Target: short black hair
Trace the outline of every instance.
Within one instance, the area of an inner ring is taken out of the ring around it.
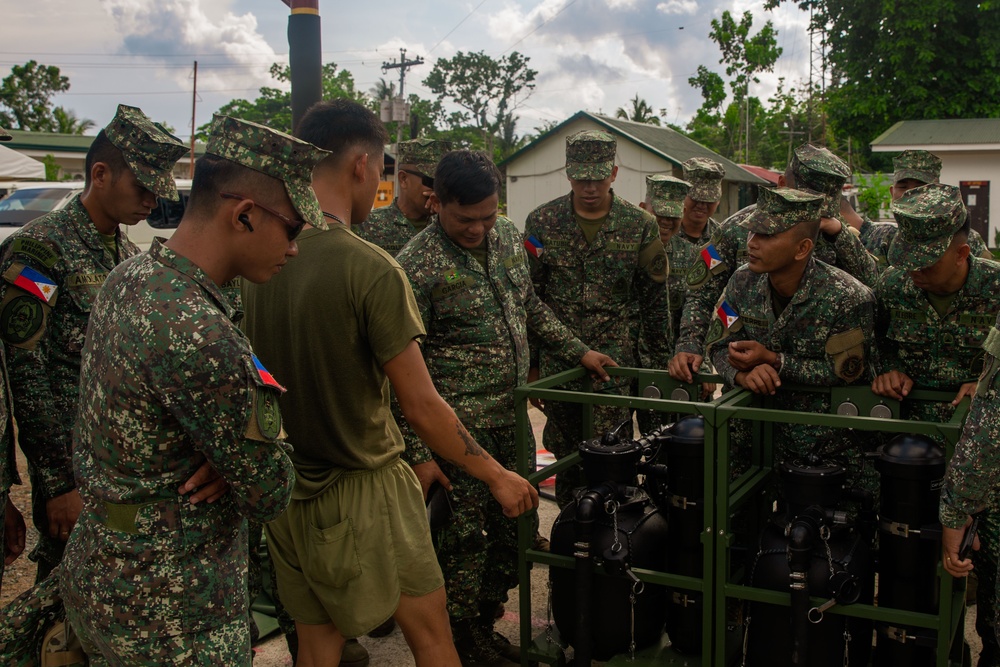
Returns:
[[[211,154],[205,154],[196,161],[190,194],[186,210],[207,216],[214,214],[222,203],[221,193],[226,192],[243,195],[267,205],[281,201],[288,196],[281,180],[227,159]]]
[[[971,232],[971,216],[966,209],[965,220],[961,227],[953,234],[953,240],[958,237],[962,243],[967,243]]]
[[[116,182],[129,167],[121,150],[111,142],[103,128],[97,135],[88,150],[85,160],[85,188],[89,187],[92,179],[91,172],[94,165],[98,163],[103,163],[107,165],[111,173],[112,183]]]
[[[457,201],[459,205],[476,204],[495,194],[500,192],[502,181],[501,173],[486,152],[463,149],[446,153],[438,163],[434,176],[434,192],[442,206]]]
[[[361,144],[371,153],[382,153],[389,137],[384,125],[371,110],[358,103],[351,100],[341,98],[315,103],[304,115],[295,131],[295,136],[320,148],[332,152],[335,158],[339,158],[351,146]]]
[[[814,220],[803,221],[794,227],[799,239],[810,239],[815,245],[821,228],[821,220],[818,218]]]

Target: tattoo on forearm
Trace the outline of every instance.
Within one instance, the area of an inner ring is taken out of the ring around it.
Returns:
[[[456,422],[457,430],[459,436],[465,444],[466,448],[465,454],[468,456],[478,456],[486,459],[490,458],[488,454],[472,437],[461,423],[462,422]]]

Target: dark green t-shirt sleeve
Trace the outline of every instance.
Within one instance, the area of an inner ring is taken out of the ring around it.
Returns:
[[[381,367],[402,352],[411,340],[422,338],[425,334],[418,308],[407,277],[400,267],[394,266],[378,277],[367,294],[364,305],[364,319],[367,336],[372,355]]]

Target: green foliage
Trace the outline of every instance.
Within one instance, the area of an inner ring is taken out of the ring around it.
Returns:
[[[479,132],[482,145],[489,153],[494,154],[494,147],[499,143],[502,153],[517,141],[510,141],[517,118],[513,112],[527,100],[534,88],[537,71],[527,67],[530,59],[515,51],[497,60],[482,52],[466,53],[460,51],[450,59],[438,59],[432,71],[423,82],[437,97],[439,103],[448,100],[465,110],[448,116],[448,123],[452,130],[473,127]]]
[[[11,72],[0,84],[0,126],[15,129],[34,131],[55,131],[57,126],[51,106],[51,98],[54,94],[68,90],[70,86],[68,77],[61,75],[58,67],[41,65],[33,59],[22,65],[13,66]]]
[[[859,2],[848,0],[767,0],[771,7],[787,1],[794,1],[801,9],[813,11],[813,26],[826,28],[826,48],[833,82],[828,89],[829,119],[837,133],[852,137],[855,145],[870,162],[869,143],[899,120],[1000,117],[1000,7],[1000,3],[977,0],[927,0],[923,2]]]
[[[661,122],[659,116],[663,116],[665,110],[661,109],[658,115],[645,99],[640,98],[637,92],[634,97],[630,101],[631,105],[631,109],[620,107],[616,110],[615,115],[618,118],[646,124],[650,124],[660,126]]]
[[[861,174],[858,175],[858,192],[859,212],[873,220],[878,219],[881,210],[888,209],[891,203],[890,181],[880,172],[875,172],[870,179]]]
[[[88,119],[79,119],[72,110],[68,110],[60,106],[53,109],[53,119],[55,123],[54,131],[67,134],[83,135],[89,130],[95,127],[95,121]]]
[[[222,106],[216,113],[227,115],[262,124],[287,133],[292,132],[291,92],[271,87],[261,87],[257,98],[252,101],[244,99],[234,99]],[[345,98],[360,102],[371,108],[374,104],[364,93],[356,90],[353,76],[346,70],[338,70],[336,63],[325,63],[322,69],[322,94],[324,100]],[[274,63],[270,69],[270,74],[277,82],[290,83],[290,66]],[[206,140],[211,123],[206,123],[198,128],[197,138],[202,141]]]
[[[60,180],[59,177],[61,170],[60,166],[58,164],[53,154],[46,154],[41,161],[43,163],[45,170],[45,181],[55,181]]]

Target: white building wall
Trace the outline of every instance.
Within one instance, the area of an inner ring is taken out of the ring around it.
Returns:
[[[946,151],[936,148],[933,152],[942,159],[942,169],[940,182],[956,186],[962,181],[990,181],[989,221],[989,234],[985,240],[990,247],[997,245],[994,241],[997,230],[1000,230],[1000,150],[988,151]]]

